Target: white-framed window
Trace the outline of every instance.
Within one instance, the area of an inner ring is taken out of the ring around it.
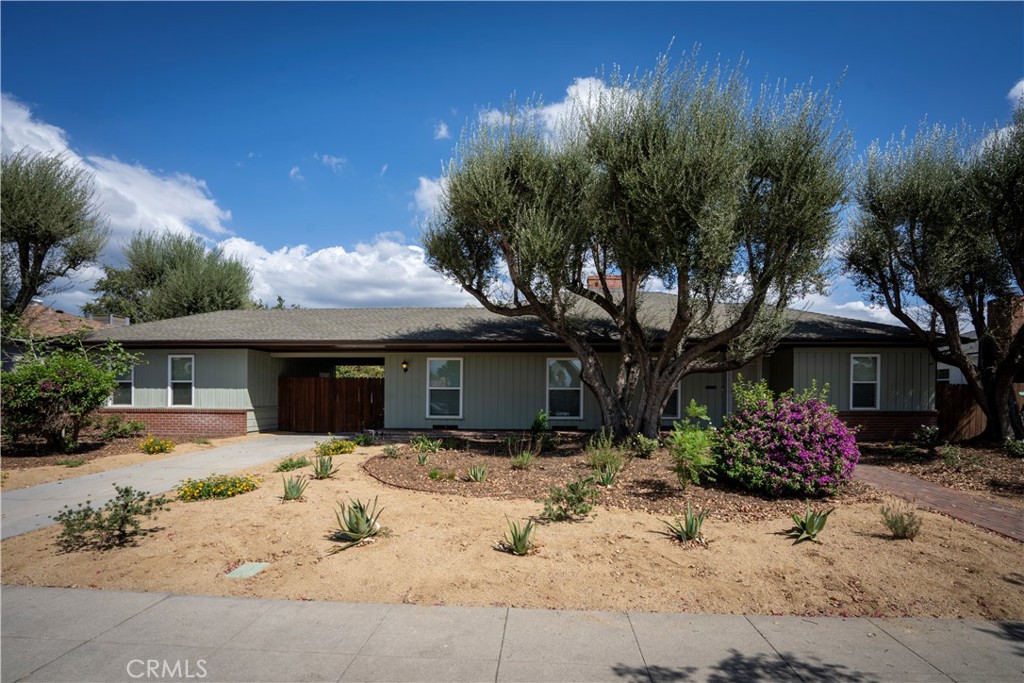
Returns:
[[[194,402],[194,378],[195,362],[194,355],[168,355],[168,406],[192,406]]]
[[[117,386],[108,401],[108,405],[113,406],[132,406],[134,402],[134,368],[131,368],[128,372],[116,378]]]
[[[877,410],[880,406],[880,354],[851,354],[851,365],[850,408],[854,410]]]
[[[426,418],[443,418],[462,419],[463,358],[427,358]]]
[[[546,409],[550,419],[583,419],[583,386],[580,378],[581,368],[581,360],[574,358],[547,358],[546,386],[547,402]]]
[[[951,376],[950,368],[937,368],[936,373],[936,383],[950,383],[950,374]]]
[[[681,390],[680,383],[677,382],[673,390],[670,394],[668,400],[662,413],[662,420],[677,420],[681,418],[680,406],[681,396]]]

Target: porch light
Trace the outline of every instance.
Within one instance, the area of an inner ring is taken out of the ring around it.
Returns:
[[[409,364],[407,360],[403,360],[401,363],[401,367],[403,371],[403,372],[407,372],[409,367]]]

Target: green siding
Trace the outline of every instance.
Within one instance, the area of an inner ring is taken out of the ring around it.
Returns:
[[[148,350],[142,353],[143,363],[135,367],[135,390],[133,406],[141,408],[168,407],[168,355],[191,355],[195,356],[194,369],[194,389],[193,408],[251,408],[247,386],[247,351],[243,349],[215,350],[182,348],[172,349]]]
[[[850,410],[850,358],[852,354],[876,354],[880,356],[880,410],[891,411],[919,411],[934,410],[935,400],[935,365],[926,349],[883,349],[859,347],[831,349],[795,349],[794,354],[794,364],[793,387],[798,391],[811,387],[812,380],[816,381],[818,386],[829,384],[829,400],[842,411]]]

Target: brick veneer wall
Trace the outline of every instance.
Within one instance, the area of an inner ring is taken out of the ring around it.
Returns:
[[[847,411],[839,413],[839,417],[850,427],[860,426],[857,436],[858,441],[875,441],[908,440],[921,425],[937,426],[937,411],[916,411],[912,412],[898,411]]]
[[[118,415],[145,423],[147,432],[156,435],[202,437],[212,437],[219,438],[245,435],[247,431],[247,411],[243,409],[154,408],[105,408],[98,412],[104,417]]]

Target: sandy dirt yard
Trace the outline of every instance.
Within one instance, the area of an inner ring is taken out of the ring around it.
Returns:
[[[393,488],[373,478],[360,465],[381,450],[373,446],[334,459],[342,467],[332,480],[311,481],[301,502],[281,501],[282,475],[273,473],[274,462],[256,471],[266,479],[259,490],[226,500],[174,503],[150,525],[156,528],[134,546],[108,551],[59,552],[54,544],[58,531],[54,526],[2,542],[3,583],[281,598],[429,604],[720,613],[875,616],[968,617],[1007,620],[1024,619],[1024,575],[1021,544],[939,515],[923,512],[924,530],[915,542],[889,540],[875,502],[840,502],[818,543],[795,544],[781,534],[793,524],[784,514],[767,520],[708,519],[704,527],[709,547],[682,547],[659,533],[665,515],[598,506],[586,520],[537,525],[537,554],[517,558],[494,549],[506,528],[506,517],[517,520],[537,515],[543,506],[529,499],[478,498]],[[332,555],[336,502],[377,497],[384,510],[380,520],[390,533],[375,542]],[[266,570],[250,580],[228,579],[225,573],[245,561],[271,562]],[[407,454],[402,457],[414,469],[416,460]]]

